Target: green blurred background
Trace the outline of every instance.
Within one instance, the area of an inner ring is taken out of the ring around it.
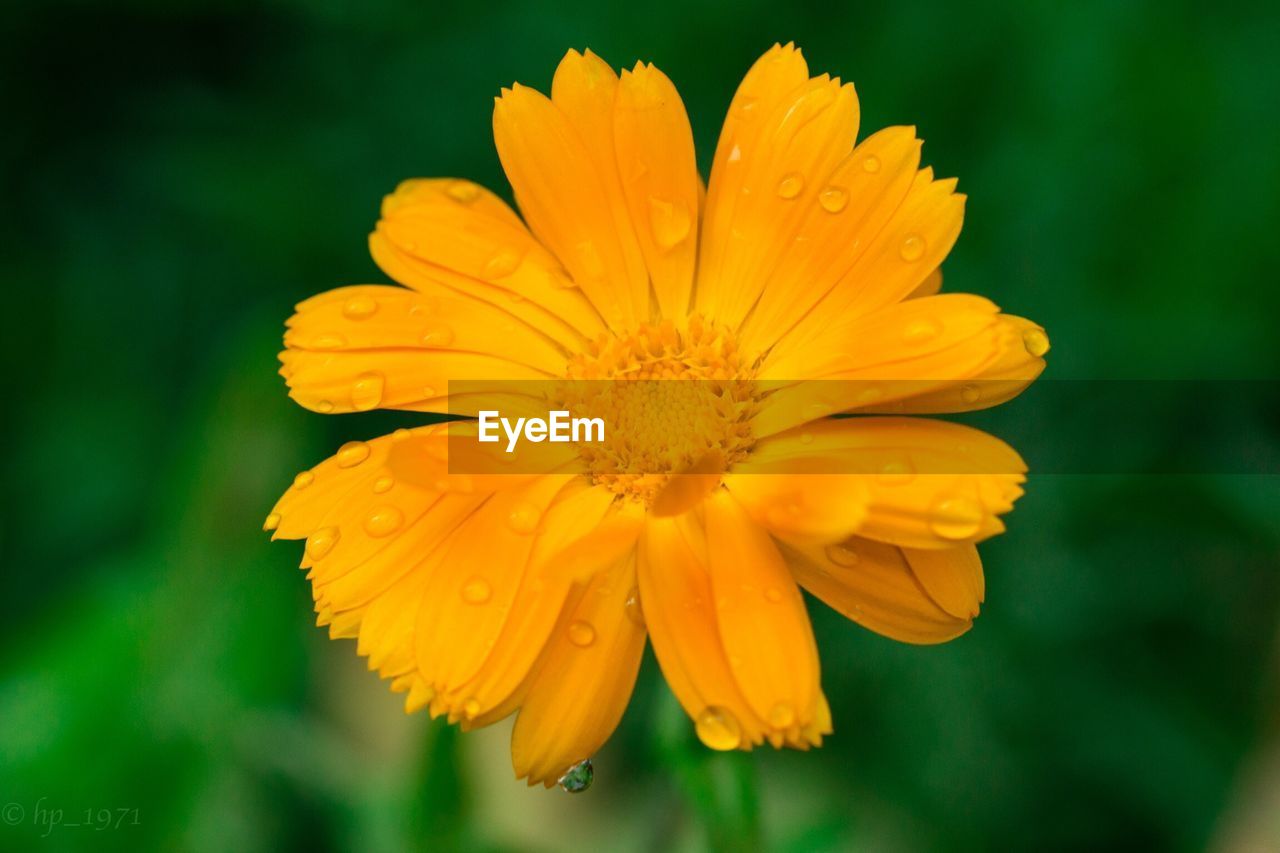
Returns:
[[[1280,373],[1277,225],[1280,221],[1280,84],[1275,55],[1280,16],[1274,3],[766,3],[699,4],[688,0],[550,5],[302,2],[52,2],[8,8],[3,33],[3,350],[11,384],[4,407],[3,620],[0,630],[0,849],[261,850],[699,850],[710,846],[788,850],[1280,849],[1280,575],[1280,484],[1271,476],[1034,475],[1005,535],[987,545],[988,602],[972,633],[942,648],[899,646],[813,606],[836,732],[818,752],[717,756],[697,747],[650,657],[620,731],[596,759],[596,787],[578,797],[513,781],[505,725],[467,736],[402,710],[346,642],[315,628],[297,544],[268,544],[259,524],[291,476],[351,438],[369,438],[409,419],[385,415],[321,418],[292,405],[275,370],[282,323],[296,301],[333,286],[384,280],[365,252],[380,197],[407,176],[468,176],[508,194],[490,138],[491,98],[513,79],[545,89],[564,50],[589,46],[617,67],[651,59],[673,78],[686,100],[705,172],[730,95],[753,59],[776,40],[800,43],[812,67],[857,82],[865,129],[915,123],[926,140],[925,159],[969,194],[965,231],[947,266],[948,289],[976,291],[1047,326],[1054,343],[1047,378],[1276,378]],[[1183,447],[1205,412],[1193,395],[1142,426],[1153,446]],[[1252,424],[1259,448],[1280,449],[1280,417]],[[1026,397],[1000,413],[1012,430],[1036,415]],[[1105,433],[1074,440],[1081,471]],[[68,827],[108,809],[120,828]]]

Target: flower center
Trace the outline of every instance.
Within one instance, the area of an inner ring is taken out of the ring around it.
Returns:
[[[651,506],[676,474],[689,474],[711,479],[710,489],[728,466],[744,458],[754,442],[750,424],[758,405],[753,364],[744,363],[732,334],[693,315],[683,330],[670,321],[644,326],[629,336],[603,335],[570,362],[559,390],[561,404],[575,416],[600,417],[606,422],[604,442],[577,445],[593,483]]]

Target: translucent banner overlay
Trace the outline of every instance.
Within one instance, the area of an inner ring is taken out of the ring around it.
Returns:
[[[887,475],[886,471],[910,470],[913,474],[1177,474],[1280,475],[1280,380],[1039,380],[1019,393],[1019,383],[1001,380],[967,381],[909,379],[772,381],[740,380],[614,380],[470,380],[449,382],[447,405],[430,407],[449,415],[449,471],[461,474],[533,474],[563,471],[634,477],[707,472]]]

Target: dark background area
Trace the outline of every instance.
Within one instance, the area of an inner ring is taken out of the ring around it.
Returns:
[[[703,172],[739,77],[773,41],[796,40],[811,66],[857,83],[864,134],[887,124],[917,124],[926,160],[969,195],[965,230],[945,269],[948,290],[974,291],[1045,325],[1054,343],[1046,379],[1275,379],[1279,376],[1280,75],[1275,57],[1280,15],[1274,3],[692,3],[447,4],[56,2],[7,8],[0,39],[3,74],[3,349],[9,382],[4,409],[3,622],[0,627],[0,801],[0,849],[326,850],[479,849],[682,849],[757,844],[783,850],[1277,849],[1280,839],[1280,704],[1276,691],[1280,545],[1279,478],[1125,473],[1094,463],[1109,438],[1105,419],[1046,418],[1030,396],[1009,404],[989,423],[1034,461],[1038,434],[1055,448],[1055,473],[1033,475],[1005,535],[986,545],[987,607],[971,633],[943,648],[901,646],[812,607],[837,733],[817,752],[720,756],[699,748],[649,656],[620,731],[597,758],[597,785],[580,797],[513,782],[503,725],[469,736],[402,710],[353,651],[315,627],[296,545],[268,545],[259,524],[292,475],[351,438],[369,438],[411,418],[383,414],[322,418],[294,406],[275,372],[282,324],[296,301],[333,286],[385,281],[365,252],[380,197],[408,176],[467,176],[510,196],[490,139],[492,96],[514,80],[545,89],[565,49],[591,47],[616,67],[652,60],[678,84],[691,117]],[[1191,387],[1147,416],[1129,405],[1123,432],[1171,455],[1212,433],[1217,410]],[[1264,405],[1243,426],[1264,459],[1278,458],[1280,422]],[[120,828],[68,827],[105,811]]]

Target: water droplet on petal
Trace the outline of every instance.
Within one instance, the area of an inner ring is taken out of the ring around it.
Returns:
[[[670,250],[683,241],[690,232],[692,219],[688,208],[683,202],[677,201],[671,202],[652,197],[649,199],[651,224],[655,241],[662,250]]]
[[[383,506],[373,511],[365,521],[364,528],[369,535],[376,538],[385,537],[396,531],[403,523],[403,513],[398,508],[391,506]]]
[[[783,595],[782,591],[774,587],[770,587],[765,590],[764,595],[767,600],[772,603],[780,603],[783,599]]]
[[[394,485],[395,481],[390,475],[379,477],[374,483],[373,490],[374,494],[383,494],[389,491]]]
[[[424,346],[439,348],[447,347],[454,341],[455,337],[453,329],[447,325],[439,324],[430,326],[426,329],[421,337],[421,342]]]
[[[1050,343],[1048,338],[1043,330],[1033,328],[1023,331],[1023,341],[1026,351],[1034,357],[1038,358],[1043,356],[1050,350]]]
[[[462,180],[455,180],[449,186],[446,191],[447,195],[451,198],[463,204],[468,204],[478,198],[480,194],[479,188],[473,182]]]
[[[745,115],[751,113],[758,104],[758,98],[745,95],[738,100],[739,105],[738,110]]]
[[[348,341],[343,335],[331,332],[321,334],[310,341],[310,349],[324,350],[337,349],[346,345]]]
[[[432,386],[423,386],[422,393],[424,399],[431,399],[437,396],[437,390]]]
[[[900,255],[902,259],[908,262],[914,262],[920,259],[924,255],[926,246],[924,238],[917,234],[908,234],[904,239],[900,248]]]
[[[903,329],[902,338],[905,343],[915,345],[923,344],[937,337],[942,332],[943,324],[938,319],[931,317],[920,317],[909,322]]]
[[[398,442],[408,438],[412,435],[411,431],[405,428],[397,428],[392,434],[392,439]]]
[[[961,387],[960,394],[962,401],[967,404],[972,404],[977,402],[981,398],[980,390],[976,385],[969,384]]]
[[[736,144],[734,144],[731,149],[728,156],[728,162],[733,163],[739,162],[742,158],[742,152],[740,146]]]
[[[695,722],[695,731],[700,741],[709,748],[721,751],[734,750],[741,744],[742,736],[740,724],[731,712],[719,706],[709,706],[698,715]]]
[[[521,258],[520,254],[514,250],[506,249],[495,254],[483,267],[482,275],[488,278],[504,278],[514,273],[520,264]]]
[[[873,155],[869,155],[862,162],[863,169],[868,173],[875,173],[879,171],[881,167],[881,162],[877,156]]]
[[[812,444],[814,437],[811,433],[805,432],[800,435],[800,443],[807,445]]]
[[[462,586],[461,594],[464,601],[470,604],[484,604],[491,598],[492,588],[488,581],[479,577],[472,577]]]
[[[638,627],[645,628],[645,622],[640,594],[638,588],[633,587],[629,593],[624,606],[624,611],[629,620]]]
[[[316,403],[315,410],[321,413],[329,413],[333,411],[335,407],[334,403],[328,400],[321,400]]]
[[[825,550],[825,554],[828,560],[837,565],[846,568],[850,568],[856,565],[859,561],[859,555],[851,548],[846,545],[840,544],[828,546]]]
[[[777,194],[784,199],[794,199],[800,194],[804,186],[804,177],[797,173],[789,173],[780,180],[777,189]]]
[[[594,776],[593,764],[589,758],[570,766],[558,780],[558,784],[561,789],[570,793],[579,793],[585,791],[591,786]]]
[[[314,531],[307,539],[305,549],[307,556],[313,560],[320,560],[330,552],[340,539],[340,532],[337,527],[330,526]]]
[[[595,629],[588,622],[578,620],[572,623],[568,629],[568,636],[571,643],[580,647],[588,647],[594,642],[596,635]]]
[[[930,526],[934,533],[945,539],[966,539],[979,532],[984,516],[983,508],[977,501],[968,497],[959,496],[940,499],[932,508],[931,513]]]
[[[378,309],[378,304],[373,298],[366,296],[351,297],[345,304],[341,312],[349,319],[359,321],[371,317]]]
[[[769,722],[772,727],[782,729],[788,728],[794,724],[796,719],[796,715],[794,710],[791,705],[785,702],[778,702],[771,709],[769,713]]]
[[[294,479],[294,486],[299,489],[305,488],[315,481],[315,476],[313,472],[309,471],[303,471],[296,475]]]
[[[282,520],[281,514],[277,512],[271,512],[266,518],[263,525],[263,531],[272,531],[277,529]]]
[[[481,705],[477,699],[471,698],[466,701],[463,706],[463,711],[466,717],[469,719],[473,718],[480,713]]]
[[[848,193],[842,188],[834,186],[829,186],[822,191],[819,196],[819,203],[825,210],[831,213],[838,213],[847,207],[848,200]]]
[[[537,506],[528,502],[521,502],[516,505],[508,515],[508,525],[510,529],[518,534],[525,535],[532,533],[537,527],[541,517],[541,512]]]
[[[368,411],[377,407],[382,402],[385,380],[382,374],[377,372],[368,372],[358,375],[352,387],[351,397],[353,408],[359,411]]]
[[[337,454],[337,464],[342,468],[351,468],[365,461],[371,453],[369,445],[361,441],[350,441],[341,446]]]

